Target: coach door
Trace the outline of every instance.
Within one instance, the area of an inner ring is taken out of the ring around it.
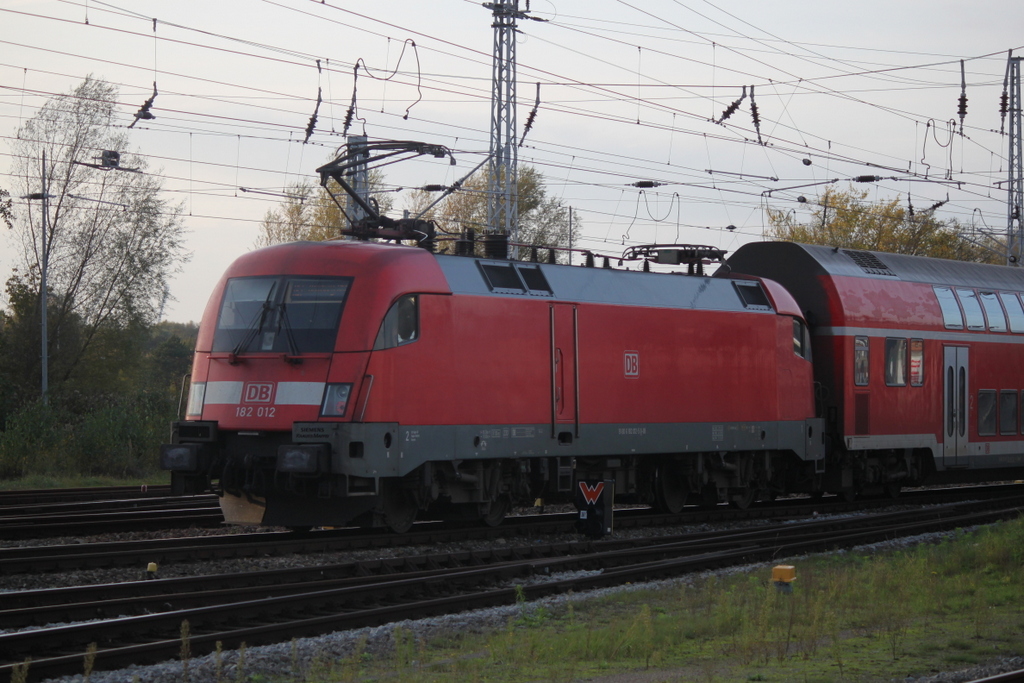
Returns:
[[[551,344],[551,411],[552,437],[557,438],[564,443],[571,443],[574,438],[579,436],[579,379],[577,369],[578,341],[578,319],[576,306],[567,304],[552,304],[550,308]]]
[[[969,406],[968,393],[968,347],[948,347],[944,348],[944,398],[943,402],[944,422],[944,436],[943,461],[945,466],[962,466],[966,464],[968,437]]]

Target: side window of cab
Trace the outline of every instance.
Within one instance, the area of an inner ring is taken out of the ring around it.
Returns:
[[[811,360],[810,333],[805,323],[800,318],[792,317],[793,327],[793,350],[796,355],[809,361]]]
[[[380,350],[392,348],[414,342],[419,338],[418,295],[405,295],[397,300],[390,308],[384,318],[372,350]]]

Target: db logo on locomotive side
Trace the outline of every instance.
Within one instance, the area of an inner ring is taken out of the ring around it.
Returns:
[[[628,378],[634,378],[639,377],[639,351],[624,351],[624,375]]]
[[[249,403],[266,404],[272,402],[275,384],[271,382],[248,382],[244,385],[242,399],[242,403]]]

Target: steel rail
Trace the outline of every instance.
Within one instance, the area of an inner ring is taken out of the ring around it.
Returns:
[[[78,501],[97,500],[104,500],[114,498],[145,498],[153,496],[166,496],[170,494],[170,485],[141,485],[130,486],[84,487],[52,489],[29,489],[0,491],[0,506]]]
[[[203,506],[175,507],[151,509],[127,509],[108,512],[57,514],[0,518],[0,540],[15,540],[61,536],[76,536],[114,532],[147,531],[186,528],[194,526],[214,527],[223,525],[223,515],[219,506]]]
[[[511,517],[498,527],[444,524],[437,522],[418,523],[408,534],[399,535],[367,529],[320,530],[308,533],[269,531],[197,537],[0,548],[0,575],[102,567],[131,567],[153,562],[164,563],[222,558],[353,550],[373,548],[573,532],[576,517],[573,513]],[[760,504],[743,511],[720,505],[705,509],[690,507],[675,515],[653,513],[647,509],[619,510],[615,515],[616,529],[644,528],[757,519],[799,518],[817,513],[851,512],[903,503],[910,505],[941,504],[966,497],[986,499],[1024,491],[1024,486],[1006,485],[910,492],[896,501],[889,499],[871,499],[849,503],[832,496],[817,500],[804,497]],[[190,525],[186,516],[180,520],[185,527]],[[105,531],[121,530],[108,525]],[[160,522],[168,524],[176,520],[167,519]],[[216,520],[212,512],[208,520]]]
[[[190,647],[197,654],[211,650],[216,641],[227,647],[374,624],[389,620],[505,603],[515,600],[515,588],[486,588],[497,580],[521,579],[531,575],[601,567],[600,573],[525,586],[522,590],[530,599],[568,590],[579,590],[677,575],[688,571],[873,542],[907,534],[979,524],[1021,515],[1020,500],[1013,506],[985,510],[980,503],[955,505],[924,511],[909,525],[898,512],[855,519],[814,521],[766,530],[740,532],[711,544],[688,541],[655,544],[643,549],[618,549],[559,558],[515,560],[488,567],[459,570],[441,569],[385,578],[352,580],[328,587],[321,584],[301,588],[301,592],[230,603],[58,627],[0,634],[0,649],[14,657],[32,654],[31,678],[71,673],[81,663],[82,654],[47,656],[55,649],[83,651],[88,642],[116,642],[128,638],[159,638],[175,634],[183,620],[188,620],[194,633]],[[176,639],[99,650],[96,655],[97,668],[117,667],[129,661],[151,661],[173,655],[181,642]],[[284,613],[284,623],[265,623],[254,627],[221,631],[222,626],[257,619],[263,622],[277,618]],[[287,615],[327,612],[321,616],[296,619]],[[0,675],[15,665],[0,666]]]
[[[0,505],[0,522],[15,521],[20,518],[31,517],[45,518],[82,512],[95,513],[102,513],[128,509],[146,510],[176,507],[181,508],[210,507],[218,504],[218,498],[212,494],[197,496],[157,496],[126,498],[115,498],[96,500],[23,503],[7,505]]]

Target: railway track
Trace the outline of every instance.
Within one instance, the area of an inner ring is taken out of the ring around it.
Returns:
[[[143,485],[129,486],[82,487],[74,488],[46,489],[33,489],[0,491],[0,509],[11,505],[43,504],[82,501],[157,497],[170,495],[170,485]]]
[[[96,669],[172,658],[181,651],[181,622],[189,621],[193,654],[211,652],[219,641],[224,647],[282,641],[289,638],[515,602],[519,594],[531,599],[568,591],[579,591],[677,575],[693,571],[880,541],[902,536],[980,524],[1021,515],[1024,495],[998,501],[959,503],[918,510],[799,522],[769,527],[655,538],[524,546],[484,552],[424,555],[419,557],[347,563],[307,569],[140,582],[86,588],[6,593],[0,626],[17,630],[0,635],[0,650],[7,659],[0,668],[2,677],[18,662],[31,656],[30,680],[79,672],[88,643],[107,643],[95,652]],[[87,623],[24,629],[40,622],[100,618]],[[558,578],[582,570],[590,573]]]
[[[215,495],[182,497],[174,496],[39,504],[27,503],[0,507],[0,541],[61,536],[81,536],[119,531],[149,531],[192,527],[215,527],[223,524],[223,517]]]
[[[541,537],[553,534],[575,532],[575,513],[510,517],[498,528],[430,522],[417,524],[411,533],[400,535],[365,529],[322,530],[306,533],[266,531],[194,537],[0,548],[0,575],[92,568],[141,567],[150,562],[167,563],[275,555],[352,551],[373,548],[521,537]],[[842,513],[893,505],[891,498],[846,502],[834,497],[817,500],[796,498],[739,510],[720,505],[708,509],[688,508],[676,515],[653,514],[648,508],[616,511],[615,524],[618,530],[741,521],[755,519],[791,519],[820,514]],[[941,504],[962,499],[966,494],[975,499],[986,499],[1024,491],[1024,485],[1003,485],[956,489],[943,489],[910,492],[899,500],[912,505]],[[123,518],[139,527],[172,528],[176,519],[188,527],[194,518],[189,515],[178,515],[172,510],[154,510],[152,520],[141,517],[136,521],[122,511],[84,522],[82,526],[107,523],[106,531],[125,530],[115,525]],[[19,521],[18,528],[28,534],[32,522]],[[0,539],[4,538],[4,523],[0,521]]]

